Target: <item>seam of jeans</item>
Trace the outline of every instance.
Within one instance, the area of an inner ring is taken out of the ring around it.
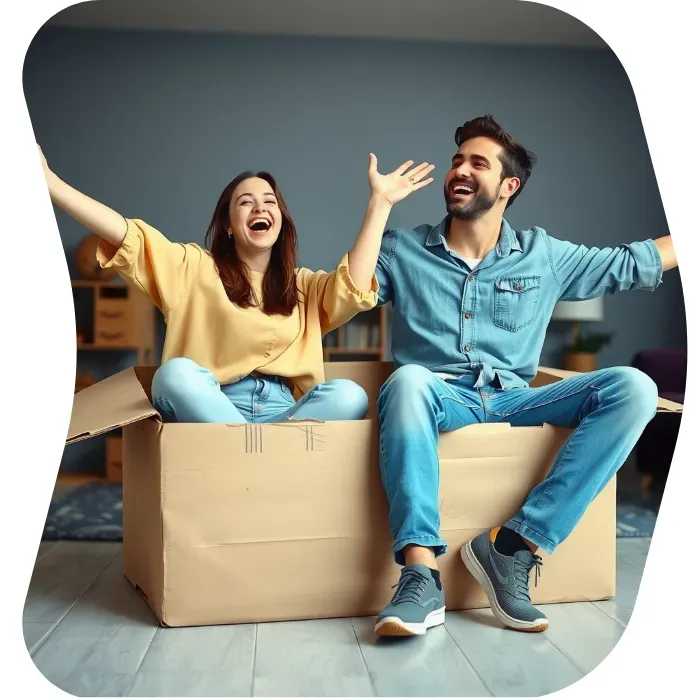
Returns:
[[[287,416],[288,419],[293,418],[300,409],[302,408],[313,398],[314,394],[318,391],[319,387],[320,386],[316,385],[305,395],[306,401],[302,404],[295,406],[293,411]]]
[[[529,512],[538,507],[540,503],[550,489],[552,477],[555,475],[572,443],[578,431],[590,415],[581,420],[572,433],[570,437],[559,453],[552,468],[548,473],[546,478],[547,484],[540,495],[536,503],[528,509],[527,513],[524,506],[522,510],[524,517],[522,525],[529,528],[527,522]],[[537,533],[538,531],[533,529]]]
[[[544,407],[562,400],[568,399],[577,394],[593,389],[600,391],[598,388],[593,385],[588,385],[578,390],[541,403],[529,405],[525,408],[508,412],[500,413],[490,410],[484,405],[486,412],[490,415],[498,417],[508,417],[525,410],[530,410]]]
[[[478,405],[470,405],[453,397],[445,395],[439,395],[438,398],[442,401],[446,401],[448,400],[458,404],[465,408],[472,410],[477,410],[483,408]]]
[[[483,401],[484,398],[489,398],[493,392],[493,388],[492,390],[490,386],[484,386],[477,389],[478,392]]]
[[[603,389],[592,384],[590,388],[595,389],[595,393],[592,394],[591,398],[594,403],[593,410],[594,411],[598,409],[600,405],[600,393]],[[579,412],[579,421],[582,421],[581,412],[583,410],[585,403],[581,408]]]
[[[380,430],[379,442],[380,454],[380,475],[384,486],[385,494],[388,500],[387,486],[386,471],[384,463],[385,459],[384,440],[382,435],[382,431]]]
[[[262,389],[261,383],[259,378],[255,377],[255,386],[252,392],[251,397],[251,422],[256,422],[258,412],[256,408],[257,404],[257,395]]]
[[[440,513],[440,492],[441,474],[439,458],[437,454],[437,448],[436,450],[436,485],[435,500],[437,504],[436,511],[436,518],[434,526],[435,531],[439,534],[440,532],[440,522],[441,518]],[[439,439],[439,428],[438,430],[438,441]]]

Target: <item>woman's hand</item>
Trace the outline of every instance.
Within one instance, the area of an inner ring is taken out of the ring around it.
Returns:
[[[413,165],[414,161],[407,161],[394,171],[384,175],[377,171],[377,157],[371,152],[369,166],[368,177],[372,196],[382,198],[391,206],[402,200],[412,193],[428,185],[433,182],[433,178],[424,179],[436,166],[425,162],[409,170],[408,168]]]
[[[354,246],[349,252],[349,262],[350,274],[356,287],[363,292],[370,290],[380,250],[382,236],[393,205],[407,197],[411,193],[433,183],[433,178],[425,178],[436,167],[425,162],[411,169],[414,161],[407,161],[394,171],[385,175],[378,172],[376,156],[372,153],[370,157],[368,176],[371,192],[364,219]]]

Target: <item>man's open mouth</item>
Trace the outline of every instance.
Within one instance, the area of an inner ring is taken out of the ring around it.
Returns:
[[[476,191],[475,188],[465,184],[460,183],[453,185],[450,189],[451,194],[456,195],[471,195]]]

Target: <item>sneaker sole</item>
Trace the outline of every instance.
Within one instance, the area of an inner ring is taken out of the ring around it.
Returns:
[[[546,630],[549,625],[547,618],[540,618],[532,622],[519,620],[508,615],[499,605],[494,588],[485,570],[478,560],[471,547],[471,543],[467,543],[460,550],[462,561],[466,567],[485,591],[494,615],[507,627],[518,631],[529,632],[541,632]]]
[[[405,622],[397,617],[388,617],[379,622],[375,626],[375,633],[380,636],[414,636],[426,634],[427,629],[443,624],[445,621],[445,607],[444,607],[428,614],[428,615],[423,623],[413,623]]]

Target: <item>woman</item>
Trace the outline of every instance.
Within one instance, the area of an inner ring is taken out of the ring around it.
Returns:
[[[392,205],[433,181],[425,176],[435,167],[424,163],[413,168],[410,160],[389,175],[378,174],[376,157],[371,153],[369,169],[370,197],[362,228],[351,251],[344,255],[336,269],[329,273],[296,267],[296,230],[273,176],[265,172],[243,172],[226,187],[219,198],[206,235],[207,251],[196,244],[171,243],[158,231],[139,219],[127,219],[68,185],[50,170],[43,153],[39,151],[52,202],[102,239],[96,257],[103,268],[113,267],[124,280],[144,292],[164,315],[167,326],[162,363],[152,382],[152,403],[166,420],[196,423],[280,422],[288,419],[347,420],[364,419],[369,404],[364,390],[349,379],[324,382],[322,336],[376,305],[378,286],[374,274],[382,236]]]

